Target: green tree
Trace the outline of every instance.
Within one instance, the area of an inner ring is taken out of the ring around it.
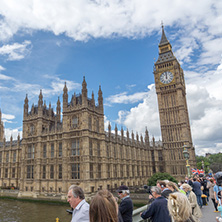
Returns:
[[[178,182],[174,177],[167,173],[156,173],[148,179],[148,186],[155,186],[157,181],[158,180],[168,180],[173,182],[178,183]]]
[[[206,173],[208,173],[210,169],[215,173],[219,171],[221,171],[222,167],[222,153],[217,153],[219,154],[212,154],[208,157],[200,156],[196,156],[197,168],[199,169],[203,168],[202,167],[204,163],[204,169]]]

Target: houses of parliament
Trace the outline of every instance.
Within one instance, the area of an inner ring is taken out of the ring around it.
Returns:
[[[108,131],[104,131],[104,118],[103,95],[100,85],[98,91],[98,99],[96,103],[93,92],[90,99],[88,95],[87,84],[85,78],[83,78],[81,94],[74,94],[68,99],[68,89],[65,83],[63,90],[63,102],[58,98],[55,114],[51,106],[47,107],[43,100],[43,93],[40,89],[40,92],[37,105],[29,106],[28,94],[24,100],[23,123],[23,134],[21,139],[19,134],[16,141],[11,137],[10,141],[5,140],[2,116],[0,112],[0,187],[4,188],[13,186],[19,189],[18,197],[24,197],[59,196],[62,200],[66,196],[69,186],[73,184],[81,186],[86,193],[95,192],[99,189],[105,188],[110,190],[115,189],[122,184],[132,187],[140,187],[147,183],[148,178],[158,172],[166,172],[178,178],[182,178],[187,174],[186,163],[183,154],[184,145],[188,146],[190,157],[189,162],[191,166],[195,166],[195,152],[192,141],[187,105],[185,84],[183,71],[172,51],[172,47],[166,36],[162,26],[162,34],[159,46],[159,56],[154,65],[153,71],[158,102],[162,140],[161,142],[149,137],[148,129],[144,129],[144,136],[127,131],[115,129],[111,129],[111,125],[108,126]]]

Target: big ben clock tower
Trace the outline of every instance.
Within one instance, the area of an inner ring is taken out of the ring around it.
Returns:
[[[156,91],[158,99],[159,113],[164,154],[164,161],[166,172],[170,173],[178,178],[183,177],[187,174],[186,165],[186,161],[183,155],[184,145],[188,147],[188,151],[190,156],[189,160],[189,164],[193,167],[195,166],[195,151],[192,142],[191,132],[190,127],[187,104],[186,99],[186,91],[183,70],[180,65],[173,53],[171,45],[167,39],[164,31],[164,27],[162,25],[162,35],[161,40],[159,44],[159,55],[158,59],[155,64],[154,72]]]

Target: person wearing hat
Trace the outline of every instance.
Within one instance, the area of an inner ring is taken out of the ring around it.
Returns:
[[[121,185],[118,189],[117,191],[118,195],[121,200],[121,202],[119,206],[119,211],[122,216],[123,222],[132,222],[133,205],[132,201],[129,195],[129,188],[127,186],[123,185]]]

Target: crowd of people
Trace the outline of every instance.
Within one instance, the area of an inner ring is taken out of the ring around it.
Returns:
[[[214,178],[204,177],[200,177],[199,175],[195,175],[191,178],[185,178],[185,180],[177,184],[171,181],[165,180],[161,181],[157,181],[156,186],[151,187],[149,198],[150,202],[147,208],[140,216],[144,219],[151,219],[152,222],[199,222],[202,215],[200,208],[204,205],[211,199],[215,208],[215,212],[222,211],[221,201],[222,187],[222,172],[218,172]],[[95,196],[91,199],[90,206],[85,200],[84,192],[80,187],[72,185],[69,189],[68,194],[68,198],[67,200],[73,209],[71,222],[132,222],[133,207],[133,203],[130,197],[130,192],[128,186],[122,185],[117,189],[118,196],[121,200],[121,201],[118,207],[117,199],[112,193],[107,190],[99,190]],[[222,222],[222,217],[216,217],[216,222]],[[203,194],[206,199],[206,203],[203,203]]]

